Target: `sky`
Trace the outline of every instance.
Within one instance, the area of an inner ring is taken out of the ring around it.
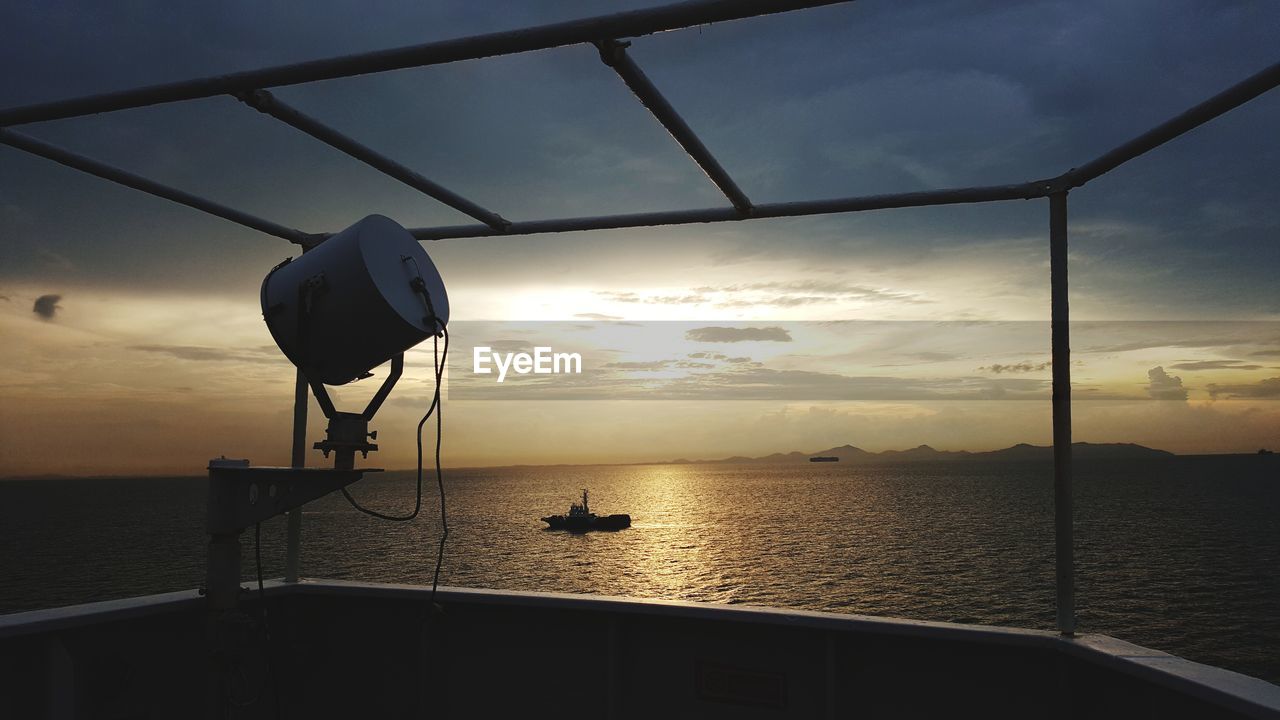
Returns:
[[[1049,441],[1047,200],[706,225],[426,243],[449,288],[455,334],[443,454],[447,465],[634,461],[819,450],[847,442],[873,451],[917,446],[978,450]],[[865,2],[636,38],[629,52],[755,203],[1029,181],[1061,174],[1276,61],[1280,6],[1267,2]],[[223,455],[287,464],[293,375],[262,322],[257,293],[263,274],[297,249],[285,242],[0,146],[0,475],[199,473],[208,458]],[[1078,441],[1137,442],[1178,452],[1251,452],[1280,438],[1280,202],[1280,93],[1273,92],[1071,193],[1071,300]],[[276,96],[512,220],[722,206],[725,200],[588,46],[276,89]],[[51,0],[0,7],[0,107],[585,17],[649,2],[329,3],[108,3]],[[411,227],[471,223],[470,219],[227,97],[19,127],[19,131],[304,231],[337,231],[374,212]],[[483,342],[513,350],[558,344],[587,358],[585,378],[551,377],[554,398],[507,385],[475,387],[466,359]],[[413,428],[430,392],[429,346],[410,352],[406,377],[378,418],[382,467],[413,464]],[[706,342],[706,327],[785,333],[789,339]],[[335,391],[345,407],[374,392],[369,380]],[[313,408],[310,439],[323,433]]]

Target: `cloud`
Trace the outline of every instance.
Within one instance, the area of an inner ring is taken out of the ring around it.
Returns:
[[[919,304],[932,302],[912,293],[852,284],[833,280],[809,280],[746,283],[720,286],[703,286],[691,290],[702,295],[712,294],[725,296],[715,303],[716,307],[726,308],[761,307],[768,306],[785,308],[845,301],[897,302]]]
[[[1280,358],[1280,349],[1273,350],[1267,350],[1255,351],[1250,353],[1250,357],[1273,357]]]
[[[925,351],[913,353],[907,356],[926,363],[939,362],[943,362],[958,359],[962,356],[949,352]]]
[[[57,303],[62,299],[62,296],[57,294],[45,294],[36,299],[33,306],[33,312],[46,320],[50,320],[54,318],[60,307]]]
[[[1204,361],[1184,362],[1171,365],[1170,369],[1189,370],[1195,371],[1200,370],[1258,370],[1264,366],[1253,364],[1247,364],[1239,360],[1208,360]]]
[[[494,339],[484,344],[492,350],[490,351],[501,353],[512,353],[529,352],[537,343],[524,340]]]
[[[673,361],[665,360],[657,360],[653,361],[623,361],[606,363],[602,367],[623,370],[638,370],[651,371],[660,370],[665,368]]]
[[[178,359],[191,361],[244,362],[264,364],[277,364],[287,362],[286,358],[273,346],[262,346],[255,348],[244,348],[240,349],[198,346],[166,345],[137,345],[128,347],[132,350],[168,355]]]
[[[796,307],[815,304],[836,302],[839,298],[831,296],[778,296],[770,298],[761,298],[749,300],[728,300],[716,303],[716,307],[725,308],[738,308],[762,306],[785,307]]]
[[[685,333],[685,338],[690,341],[701,342],[727,343],[753,341],[784,342],[791,342],[792,338],[787,330],[775,326],[759,328],[750,327],[742,328],[712,326],[692,329]]]
[[[955,353],[931,351],[921,351],[900,355],[904,358],[908,358],[911,362],[882,363],[875,365],[879,367],[907,367],[947,362],[960,359],[964,356]],[[853,357],[860,356],[859,354],[844,354],[843,357]]]
[[[650,295],[642,296],[634,292],[597,291],[596,294],[600,296],[616,302],[646,304],[674,305],[693,304],[702,304],[709,300],[701,294],[683,295]]]
[[[1166,348],[1209,348],[1245,345],[1256,343],[1256,338],[1243,336],[1225,336],[1199,339],[1151,338],[1153,339],[1119,344],[1088,347],[1078,351],[1082,353],[1115,353]]]
[[[968,377],[916,378],[845,375],[840,373],[768,368],[756,363],[722,365],[685,361],[638,361],[614,363],[584,371],[581,375],[508,377],[503,385],[488,381],[475,382],[466,374],[451,379],[450,398],[473,400],[624,400],[825,401],[872,401],[891,402],[930,401],[1047,400],[1048,380],[1025,378],[990,378]],[[684,370],[679,376],[649,375],[646,371],[678,369]]]
[[[646,398],[804,401],[805,400],[862,400],[885,401],[939,400],[998,400],[1045,399],[1047,380],[1029,379],[992,379],[960,377],[922,379],[878,376],[855,376],[824,372],[736,366],[731,370],[672,379],[663,387],[646,389]]]
[[[1159,400],[1178,400],[1185,401],[1188,396],[1187,390],[1183,386],[1181,377],[1169,375],[1161,365],[1148,370],[1149,383],[1146,389],[1151,398]]]
[[[989,366],[983,366],[978,368],[979,371],[984,371],[996,374],[1011,373],[1039,372],[1051,367],[1051,362],[1032,363],[1028,361],[1024,361],[1012,364],[993,364]]]
[[[838,298],[878,301],[888,301],[912,303],[927,303],[931,302],[913,293],[826,280],[801,280],[797,281],[756,283],[724,287],[725,292],[754,291],[778,291],[784,293],[801,293]]]
[[[47,267],[54,270],[65,271],[76,270],[76,265],[64,256],[42,247],[35,247],[35,253],[43,259]]]
[[[589,313],[578,313],[574,315],[574,317],[588,320],[605,321],[621,320],[624,319],[620,316],[609,315],[600,313],[587,312]]]
[[[685,294],[670,294],[644,295],[631,291],[596,291],[597,296],[616,302],[644,304],[679,305],[698,305],[711,303],[718,308],[774,307],[787,308],[851,301],[894,302],[916,304],[933,302],[913,293],[827,280],[796,280],[798,281],[744,283],[716,286],[701,286],[692,288]]]
[[[1233,384],[1223,385],[1212,383],[1207,386],[1211,397],[1217,399],[1221,396],[1233,399],[1251,398],[1255,399],[1270,398],[1280,398],[1280,377],[1267,378],[1255,384]]]

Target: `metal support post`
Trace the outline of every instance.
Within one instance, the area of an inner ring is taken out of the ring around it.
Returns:
[[[1051,344],[1052,374],[1052,415],[1054,462],[1054,497],[1056,552],[1055,556],[1057,624],[1062,635],[1073,635],[1075,630],[1073,540],[1072,453],[1068,293],[1067,263],[1068,255],[1067,192],[1063,191],[1050,195]]]
[[[307,418],[309,399],[309,384],[302,370],[298,369],[296,373],[291,468],[305,468]],[[287,540],[286,565],[284,581],[290,583],[296,583],[299,577],[301,521],[302,507],[290,511],[287,516]]]

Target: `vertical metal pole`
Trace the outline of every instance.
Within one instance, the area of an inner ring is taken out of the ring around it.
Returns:
[[[305,467],[306,434],[309,397],[309,384],[302,370],[298,369],[296,374],[291,466],[295,468]],[[285,582],[294,583],[298,581],[300,560],[300,541],[302,508],[298,507],[287,514],[287,545]]]
[[[1054,494],[1056,553],[1055,558],[1056,580],[1057,624],[1062,635],[1073,635],[1075,630],[1073,545],[1072,451],[1067,257],[1068,247],[1067,191],[1050,194],[1051,349],[1052,371],[1052,410],[1054,461]]]

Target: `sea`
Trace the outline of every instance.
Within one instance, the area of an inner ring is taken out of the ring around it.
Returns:
[[[517,467],[444,471],[450,531],[441,576],[443,585],[643,597],[792,608],[963,623],[1054,629],[1053,467],[1043,463],[949,462],[873,466],[724,464]],[[1280,684],[1280,456],[1184,456],[1163,460],[1076,463],[1075,499],[1078,623],[1081,631],[1105,634]],[[203,583],[206,478],[11,479],[0,483],[0,614],[197,587]],[[410,523],[385,522],[357,513],[337,494],[308,505],[303,513],[303,576],[429,585],[441,526],[433,474],[427,473],[421,517]],[[634,526],[623,531],[577,534],[546,530],[540,516],[564,513],[585,487],[597,514],[630,513]],[[393,472],[368,477],[351,488],[358,501],[383,512],[400,513],[413,508],[414,473]],[[283,575],[285,523],[279,517],[262,525],[263,572],[268,578]],[[246,581],[255,575],[252,531],[243,536]]]

